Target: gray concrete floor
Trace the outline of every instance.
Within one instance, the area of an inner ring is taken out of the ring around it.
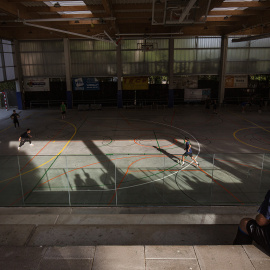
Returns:
[[[173,109],[104,109],[100,111],[87,111],[69,110],[64,121],[57,110],[34,110],[18,111],[20,115],[20,128],[15,129],[9,117],[12,111],[1,110],[0,135],[0,171],[0,206],[8,206],[139,206],[172,205],[176,206],[239,205],[256,205],[261,202],[269,186],[270,159],[269,122],[269,113],[267,108],[260,114],[256,109],[242,114],[240,107],[234,106],[221,108],[216,115],[199,105],[184,105]],[[184,167],[177,163],[184,151],[183,140],[185,136],[189,137],[193,147],[194,156],[199,163],[198,168],[189,157]],[[29,127],[32,131],[34,147],[27,143],[18,151],[18,137]]]

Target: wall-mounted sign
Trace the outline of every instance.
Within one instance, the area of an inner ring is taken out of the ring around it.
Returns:
[[[240,76],[225,76],[225,88],[247,88],[248,86],[248,76],[246,75],[242,75]]]
[[[184,96],[184,101],[189,102],[196,102],[200,101],[205,100],[210,97],[211,93],[211,89],[205,88],[207,89],[185,89]]]
[[[194,89],[198,88],[198,76],[180,76],[178,77],[174,77],[173,80],[173,89],[184,89],[186,88],[191,89],[195,88]]]
[[[50,89],[49,78],[25,78],[24,81],[24,90],[27,91],[50,91]]]
[[[123,80],[122,86],[122,90],[148,90],[149,88],[148,81],[148,77],[124,77]]]
[[[197,101],[201,101],[202,99],[202,89],[185,89],[184,96],[184,101],[193,101],[191,102]]]
[[[100,87],[99,82],[96,78],[86,77],[82,77],[78,78],[75,78],[72,80],[73,84],[73,90],[100,90]]]

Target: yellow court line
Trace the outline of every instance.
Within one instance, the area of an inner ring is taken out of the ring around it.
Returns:
[[[0,183],[14,179],[15,179],[21,175],[24,175],[33,171],[43,166],[49,162],[54,159],[64,151],[64,150],[71,141],[76,134],[77,130],[76,126],[73,124],[69,122],[62,120],[58,120],[61,121],[65,122],[73,126],[75,130],[74,133],[65,145],[58,154],[53,157],[46,162],[30,170],[23,173],[20,173],[20,174],[4,180],[1,180]]]
[[[240,131],[253,128],[258,128],[262,129],[267,132],[270,132],[270,131],[259,125],[258,125],[255,123],[251,121],[246,119],[247,118],[240,117],[238,114],[231,112],[233,114],[239,117],[239,118],[244,120],[256,126],[257,127],[252,127],[244,128],[236,130],[233,134],[234,138],[241,143],[242,143],[251,147],[256,148],[261,150],[270,151],[270,149],[267,149],[254,146],[249,144],[245,142],[244,142],[236,137],[236,133],[238,133]]]
[[[242,143],[251,147],[256,148],[261,150],[270,151],[269,149],[262,148],[254,146],[242,141],[243,140],[238,139],[236,135],[236,133],[238,133],[240,131],[244,130],[258,128],[262,128],[260,127],[247,127],[249,128],[245,128],[239,129],[233,133],[234,138],[241,143]]]
[[[243,117],[244,120],[250,123],[251,123],[256,126],[268,132],[270,132],[270,131],[261,126],[257,125],[257,124],[244,118]]]

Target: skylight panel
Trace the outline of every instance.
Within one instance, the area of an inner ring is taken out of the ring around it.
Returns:
[[[228,7],[224,8],[213,8],[212,11],[229,11],[240,10],[244,10],[248,8],[246,7]]]
[[[58,12],[58,14],[63,15],[77,15],[88,14],[92,14],[92,12],[90,11],[65,11],[63,12]]]
[[[257,2],[260,0],[226,0],[223,2]]]
[[[46,2],[43,2],[49,6],[53,7],[53,5],[54,7],[56,3],[59,3],[61,7],[80,6],[85,6],[87,5],[83,2],[85,1],[50,1]]]
[[[229,7],[225,8],[213,8],[212,11],[226,11],[237,10],[237,7]]]

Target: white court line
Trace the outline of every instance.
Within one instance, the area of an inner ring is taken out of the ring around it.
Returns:
[[[186,131],[177,127],[162,123],[158,122],[144,120],[134,119],[130,119],[130,118],[127,120],[140,121],[150,123],[158,124],[172,128],[179,130],[189,135],[197,142],[198,148],[199,149],[195,159],[197,159],[198,156],[200,152],[200,144],[196,138],[193,135]],[[116,190],[121,190],[131,188],[140,186],[148,184],[162,180],[175,174],[182,170],[187,168],[189,166],[195,162],[191,162],[184,167],[182,168],[178,171],[170,174],[164,177],[144,183],[139,184],[126,187],[120,187]],[[115,189],[107,189],[105,190],[88,190],[90,192],[100,192],[111,191],[115,191]],[[105,119],[116,119],[114,118],[102,118]],[[147,157],[149,155],[144,155],[144,157]],[[166,171],[166,169],[165,168],[162,172]],[[85,190],[81,190],[82,191],[87,191]],[[77,191],[81,191],[79,190],[77,190]],[[100,119],[99,117],[98,119]]]

